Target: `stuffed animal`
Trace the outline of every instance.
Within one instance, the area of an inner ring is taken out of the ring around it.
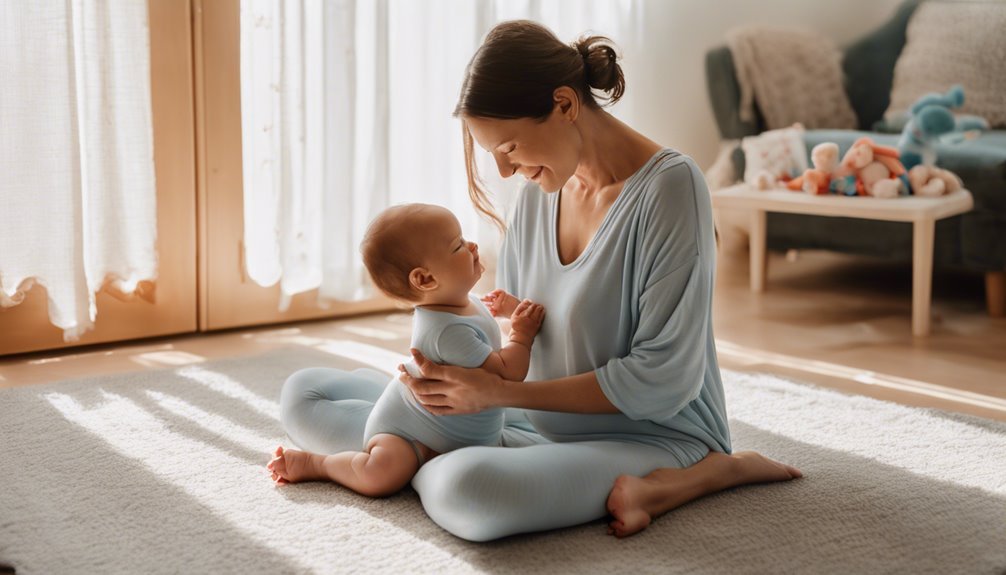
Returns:
[[[909,169],[908,176],[912,190],[915,195],[926,197],[933,197],[954,192],[964,187],[959,177],[951,171],[933,166],[921,164]]]
[[[939,141],[961,141],[989,128],[987,121],[977,116],[965,116],[955,117],[951,110],[961,107],[964,101],[964,94],[962,86],[954,85],[945,94],[929,93],[919,98],[909,110],[909,119],[904,128],[898,143],[901,161],[907,170],[921,164],[931,166],[935,164],[936,156],[935,144]]]
[[[881,198],[893,198],[902,193],[908,193],[909,183],[905,169],[898,158],[898,150],[891,147],[876,145],[868,136],[857,140],[846,153],[841,162],[841,167],[851,171],[856,178],[855,189],[857,195],[868,195]],[[849,190],[845,195],[852,195]]]
[[[797,191],[802,190],[807,193],[815,195],[828,194],[832,176],[838,166],[839,154],[839,146],[834,143],[820,143],[813,148],[811,154],[811,161],[814,167],[805,171],[802,175],[789,181],[786,186],[791,190]]]

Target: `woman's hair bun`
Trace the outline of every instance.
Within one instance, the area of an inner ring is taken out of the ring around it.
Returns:
[[[625,87],[624,75],[620,66],[617,62],[617,56],[613,42],[607,36],[583,36],[572,45],[579,52],[584,61],[585,79],[588,87],[606,94],[602,95],[595,92],[595,96],[605,101],[605,105],[613,104],[621,98],[624,93]]]

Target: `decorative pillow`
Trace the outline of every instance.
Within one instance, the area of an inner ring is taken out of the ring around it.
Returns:
[[[762,188],[772,185],[780,180],[785,180],[802,174],[808,167],[805,145],[803,141],[804,127],[795,123],[793,127],[766,131],[756,136],[744,137],[741,144],[745,157],[744,182]]]
[[[954,84],[962,84],[965,92],[965,102],[959,113],[978,115],[986,119],[992,128],[1006,128],[1006,2],[948,2],[926,1],[918,7],[908,24],[906,43],[896,63],[889,107],[885,116],[893,120],[897,115],[905,112],[921,96],[930,92],[944,92]]]

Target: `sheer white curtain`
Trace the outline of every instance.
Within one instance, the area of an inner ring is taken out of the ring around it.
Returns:
[[[119,290],[130,294],[139,282],[156,278],[156,212],[149,73],[149,40],[146,2],[114,2],[95,0],[74,0],[62,2],[0,2],[0,78],[0,156],[0,306],[18,305],[35,282],[47,288],[49,321],[64,331],[64,338],[71,342],[93,327],[96,316],[95,295],[108,281]]]
[[[625,50],[640,42],[641,11],[638,0],[337,0],[331,3],[320,0],[241,0],[241,76],[245,217],[245,267],[250,278],[265,287],[280,282],[283,309],[294,294],[319,288],[320,298],[357,299],[371,294],[357,249],[369,220],[387,205],[418,201],[443,205],[457,214],[466,236],[479,239],[490,262],[499,233],[476,214],[468,199],[459,120],[452,117],[465,67],[486,33],[498,21],[527,17],[543,23],[568,43],[587,30],[609,35]],[[482,174],[504,212],[518,181],[501,181],[487,154],[479,162]],[[632,107],[621,104],[615,114],[624,115]]]

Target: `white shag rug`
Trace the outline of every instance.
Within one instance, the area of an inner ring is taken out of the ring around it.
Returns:
[[[793,383],[769,376],[724,372],[735,450],[753,449],[801,467],[806,477],[793,482],[740,488],[702,499],[661,518],[642,533],[622,541],[606,535],[605,521],[478,544],[456,539],[427,518],[414,491],[374,501],[331,484],[314,483],[274,488],[264,467],[274,446],[286,442],[278,418],[278,394],[284,378],[298,368],[321,365],[354,368],[361,365],[323,351],[293,347],[261,355],[200,363],[184,367],[0,390],[0,563],[13,563],[19,574],[100,573],[370,573],[770,573],[1006,573],[1006,424],[932,410],[921,410]]]

